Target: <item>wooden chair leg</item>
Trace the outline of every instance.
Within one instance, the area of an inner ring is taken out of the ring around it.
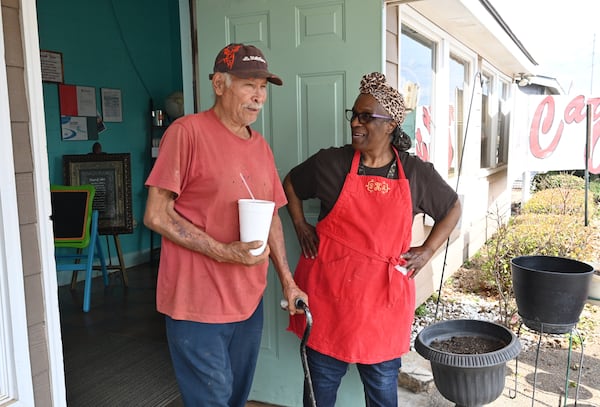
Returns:
[[[125,266],[122,249],[121,246],[119,236],[116,234],[112,236],[114,236],[115,244],[118,256],[120,271],[124,287],[128,287],[128,279]]]
[[[71,284],[71,290],[76,290],[76,287],[78,275],[78,270],[74,270],[72,273]]]
[[[77,281],[78,275],[78,270],[74,270],[72,273],[71,284],[71,290],[76,290]],[[77,250],[77,254],[80,255],[82,254],[82,249],[78,248]],[[75,264],[79,264],[80,263],[80,259],[79,258],[75,260]]]

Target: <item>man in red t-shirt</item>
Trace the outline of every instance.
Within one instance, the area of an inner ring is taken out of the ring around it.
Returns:
[[[288,302],[290,315],[298,312],[293,304],[298,297],[307,302],[307,296],[295,284],[286,259],[283,231],[277,210],[287,202],[276,168],[272,151],[263,137],[249,127],[257,118],[267,97],[267,82],[282,86],[281,79],[268,71],[268,65],[261,51],[252,45],[230,44],[221,51],[215,60],[214,71],[210,76],[216,101],[210,110],[182,117],[170,125],[162,138],[156,162],[146,182],[149,189],[144,224],[162,236],[157,292],[157,310],[166,315],[167,338],[176,375],[185,406],[245,406],[254,375],[262,331],[263,315],[262,299],[267,280],[268,258],[272,260],[282,286],[283,296]],[[237,199],[250,197],[245,183],[251,191],[254,198],[276,202],[266,247],[263,253],[255,256],[249,251],[263,246],[261,241],[240,242]]]

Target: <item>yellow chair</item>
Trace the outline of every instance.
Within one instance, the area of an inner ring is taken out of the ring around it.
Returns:
[[[95,193],[95,187],[91,185],[68,186],[60,185],[51,185],[52,218],[53,223],[55,251],[56,271],[71,271],[75,273],[79,270],[85,270],[85,276],[83,306],[83,311],[88,312],[90,308],[93,265],[95,257],[100,260],[102,274],[105,287],[109,284],[106,262],[100,242],[98,232],[98,211],[92,209],[92,204]],[[67,254],[65,249],[76,249],[76,254]]]

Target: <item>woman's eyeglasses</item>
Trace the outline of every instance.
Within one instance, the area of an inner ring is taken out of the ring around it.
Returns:
[[[360,124],[366,124],[377,118],[389,120],[394,120],[390,117],[372,113],[362,112],[357,112],[351,109],[346,109],[345,112],[346,119],[351,122],[357,117]]]

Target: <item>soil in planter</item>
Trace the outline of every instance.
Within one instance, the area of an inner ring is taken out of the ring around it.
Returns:
[[[480,354],[492,352],[504,348],[507,344],[503,341],[497,339],[478,336],[454,336],[448,339],[431,341],[430,347],[443,352],[457,354]]]

